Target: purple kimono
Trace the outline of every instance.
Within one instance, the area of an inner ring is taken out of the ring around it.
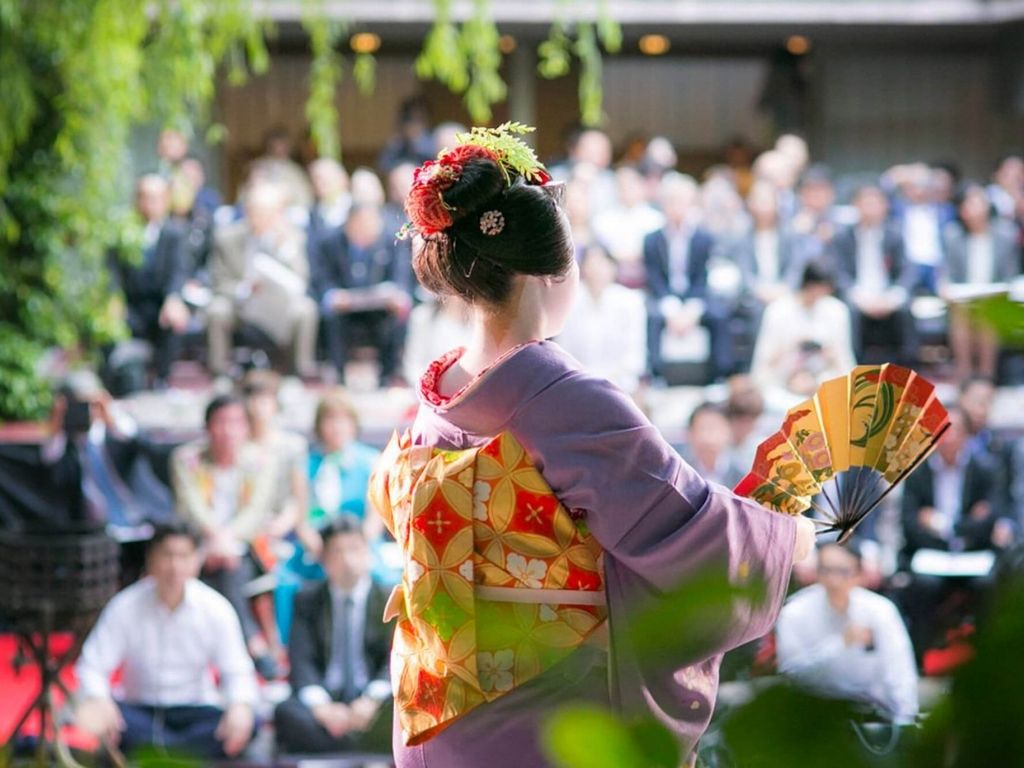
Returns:
[[[474,447],[502,432],[510,431],[526,450],[550,487],[568,509],[585,511],[588,527],[603,547],[611,653],[586,644],[561,663],[494,702],[476,708],[421,746],[405,747],[396,724],[394,746],[397,768],[546,767],[538,740],[538,729],[550,711],[575,699],[608,704],[626,714],[648,710],[675,732],[686,750],[692,750],[711,719],[717,688],[721,653],[765,634],[774,624],[789,582],[796,531],[795,521],[706,482],[674,452],[631,399],[608,382],[582,372],[574,359],[554,342],[536,342],[518,348],[445,405],[434,405],[424,395],[412,432],[413,443],[455,449]],[[719,647],[706,648],[695,658],[692,643],[683,643],[674,670],[641,662],[632,653],[624,631],[629,609],[685,584],[688,576],[727,563],[731,575],[757,573],[766,583],[767,599],[757,606],[738,602]]]

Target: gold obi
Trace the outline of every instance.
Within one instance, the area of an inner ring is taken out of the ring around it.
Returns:
[[[560,503],[513,435],[504,432],[479,448],[451,451],[412,445],[408,432],[392,437],[370,482],[370,499],[403,551],[405,571],[388,604],[384,620],[398,617],[392,653],[391,673],[400,723],[406,745],[422,743],[477,706],[492,701],[544,672],[584,643],[606,619],[600,545]]]

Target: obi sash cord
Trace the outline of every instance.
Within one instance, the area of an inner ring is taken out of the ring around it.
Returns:
[[[404,575],[388,602],[385,619],[398,618],[392,653],[391,673],[399,721],[406,745],[422,743],[471,710],[505,694],[554,666],[591,638],[606,619],[600,546],[554,495],[514,436],[504,432],[479,448],[451,451],[411,445],[409,434],[392,437],[371,480],[370,498],[404,553]]]

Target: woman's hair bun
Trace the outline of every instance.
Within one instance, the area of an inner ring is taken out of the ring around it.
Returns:
[[[464,162],[460,178],[441,194],[453,220],[457,222],[484,209],[503,193],[507,187],[505,172],[497,162],[485,157],[474,157]]]

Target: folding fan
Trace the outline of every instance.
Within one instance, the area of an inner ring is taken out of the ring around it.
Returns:
[[[877,366],[857,366],[846,376],[824,381],[814,396],[789,410],[780,430],[767,438],[757,449],[752,470],[735,488],[735,493],[754,499],[770,509],[796,516],[813,507],[819,514],[820,533],[837,532],[842,543],[893,488],[928,456],[949,426],[948,414],[936,395],[934,386],[911,370],[892,364]]]

